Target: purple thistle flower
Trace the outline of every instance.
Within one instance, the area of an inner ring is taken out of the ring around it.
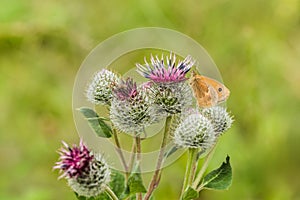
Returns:
[[[127,78],[127,80],[126,81],[122,80],[120,81],[119,86],[114,89],[113,92],[120,100],[127,100],[135,98],[138,94],[137,87],[136,83],[134,82],[132,78]]]
[[[110,180],[110,176],[111,172],[108,165],[100,154],[94,154],[80,141],[79,146],[73,145],[72,147],[68,146],[65,142],[62,142],[64,147],[59,151],[60,156],[59,160],[53,168],[55,169],[59,169],[62,174],[59,178],[66,178],[70,187],[80,196],[90,197],[94,197],[98,195],[104,191],[106,186]]]
[[[164,57],[163,54],[160,60],[157,55],[155,58],[152,55],[150,59],[151,63],[151,64],[148,63],[146,59],[145,58],[145,63],[144,65],[138,64],[136,64],[137,68],[137,72],[139,73],[146,78],[147,78],[151,80],[156,83],[172,83],[181,82],[187,80],[185,76],[186,74],[190,69],[193,66],[194,62],[191,56],[187,56],[183,61],[178,61],[178,63],[176,66],[176,58],[175,54],[170,53],[169,57]]]
[[[186,83],[187,78],[185,77],[186,73],[190,70],[194,63],[194,61],[189,55],[182,61],[176,61],[176,55],[171,53],[170,55],[165,57],[162,55],[161,59],[158,58],[158,56],[150,58],[151,64],[150,64],[145,60],[145,65],[136,64],[137,68],[137,72],[146,78],[150,79],[151,84],[148,85],[149,95],[155,105],[157,105],[161,114],[166,115],[171,115],[175,114],[180,113],[187,107],[192,104],[192,94],[190,88]]]
[[[153,82],[149,81],[146,82],[141,85],[141,87],[143,90],[147,90],[151,89],[152,85],[153,87]]]
[[[63,173],[59,178],[67,177],[71,178],[80,176],[83,172],[87,170],[89,166],[89,164],[93,159],[94,157],[81,140],[79,146],[73,145],[72,149],[71,147],[69,147],[63,140],[62,142],[64,146],[59,152],[60,156],[60,161],[56,162],[56,166],[54,166],[54,169],[60,169],[60,172]]]

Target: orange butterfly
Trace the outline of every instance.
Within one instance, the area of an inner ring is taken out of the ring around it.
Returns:
[[[229,89],[219,82],[215,80],[198,74],[197,75],[195,71],[193,71],[190,80],[190,86],[192,87],[194,95],[197,100],[198,106],[202,108],[207,108],[215,106],[227,100],[230,94],[230,93]]]

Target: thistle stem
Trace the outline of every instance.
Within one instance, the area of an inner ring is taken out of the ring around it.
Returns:
[[[206,157],[202,166],[194,182],[193,183],[192,187],[198,190],[200,188],[197,188],[207,168],[209,163],[212,158],[216,148],[216,143]]]
[[[191,185],[195,174],[195,169],[197,161],[197,149],[191,148],[190,147],[188,154],[189,152],[189,155],[187,163],[186,170],[184,178],[183,186],[182,188],[181,195],[180,199],[182,199],[183,194],[188,185]]]
[[[126,179],[128,179],[129,175],[128,164],[127,166],[126,161],[123,153],[122,150],[118,136],[118,135],[115,129],[112,129],[113,134],[116,146],[117,146],[116,149],[117,153],[118,153],[120,158],[125,171]]]
[[[111,199],[112,200],[119,200],[115,193],[111,190],[111,187],[110,189],[107,185],[105,188],[106,193],[108,194]]]
[[[136,152],[136,158],[138,166],[139,171],[140,171],[140,167],[141,155],[141,140],[140,135],[136,134],[135,138]],[[142,193],[137,193],[136,195],[136,199],[138,200],[142,200]]]
[[[197,155],[198,153],[198,149],[194,149],[191,151],[194,151],[192,156],[192,160],[191,169],[190,176],[188,181],[188,185],[190,185],[191,186],[195,177],[195,174],[197,169],[198,163],[198,159]]]
[[[139,162],[141,159],[141,140],[140,135],[136,135],[135,139],[136,147],[136,153],[137,161]]]
[[[170,116],[169,116],[166,118],[165,127],[163,138],[161,145],[161,147],[159,153],[157,162],[156,169],[154,173],[146,194],[145,195],[144,200],[149,200],[153,192],[159,184],[161,172],[162,171],[161,167],[162,167],[165,148],[169,134],[170,130],[170,125],[172,117]]]
[[[132,172],[133,168],[134,164],[133,166],[134,162],[136,153],[136,145],[134,141],[132,145],[131,153],[129,161],[129,165],[128,169],[130,170],[129,173],[130,174]]]

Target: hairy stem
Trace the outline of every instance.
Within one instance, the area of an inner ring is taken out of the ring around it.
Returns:
[[[138,166],[139,171],[140,171],[140,167],[141,155],[141,140],[140,135],[136,134],[135,138],[136,154],[136,158]],[[136,195],[136,199],[138,200],[142,200],[142,193],[137,193]]]
[[[195,169],[197,158],[197,149],[190,148],[188,153],[189,153],[188,161],[187,162],[186,171],[185,173],[183,185],[180,197],[181,200],[184,192],[188,185],[191,185],[194,177]]]
[[[105,191],[109,196],[112,200],[119,200],[115,193],[111,190],[111,187],[110,189],[107,185],[105,188]]]
[[[193,183],[192,187],[195,189],[197,189],[198,186],[207,168],[209,163],[212,158],[216,148],[216,143],[206,157],[202,166],[194,182]]]
[[[123,153],[122,150],[118,136],[118,135],[115,129],[112,129],[113,134],[116,146],[117,146],[116,149],[117,153],[118,153],[120,158],[125,171],[126,178],[127,180],[129,176],[128,165],[126,163],[126,161]]]
[[[140,162],[141,158],[141,140],[140,135],[137,135],[135,138],[136,149],[136,153],[137,161]]]
[[[165,127],[163,138],[161,145],[161,147],[159,153],[157,162],[156,169],[152,178],[146,194],[145,195],[144,200],[149,200],[149,199],[159,183],[162,169],[161,168],[163,163],[163,159],[166,145],[170,130],[170,123],[172,118],[173,117],[169,116],[166,118]]]
[[[130,156],[128,169],[130,170],[129,173],[130,174],[132,172],[134,164],[136,152],[136,144],[137,143],[133,142],[131,151],[131,155]]]
[[[196,170],[198,165],[198,159],[197,157],[198,149],[194,149],[191,151],[195,151],[191,154],[193,154],[192,157],[192,161],[190,174],[188,182],[188,186],[189,185],[191,186],[195,177]]]

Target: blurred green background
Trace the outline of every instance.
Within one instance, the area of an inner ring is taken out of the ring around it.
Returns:
[[[204,46],[219,67],[225,83],[231,90],[231,96],[228,101],[228,107],[235,116],[234,127],[222,137],[214,158],[210,165],[210,169],[216,168],[225,158],[228,153],[231,157],[234,175],[232,187],[227,191],[206,191],[201,194],[202,200],[230,200],[234,199],[251,200],[300,200],[300,83],[300,0],[232,1],[222,0],[210,1],[176,0],[149,1],[145,0],[113,1],[87,1],[47,0],[43,1],[31,0],[0,0],[0,161],[0,200],[31,200],[76,199],[63,180],[57,181],[58,173],[51,170],[58,157],[56,150],[61,146],[60,141],[65,139],[68,143],[79,142],[72,116],[72,88],[76,73],[85,56],[99,43],[113,34],[132,28],[147,26],[159,26],[177,30],[190,36]],[[170,167],[166,168],[159,188],[156,192],[156,199],[161,200],[177,199],[184,171],[184,157]]]

